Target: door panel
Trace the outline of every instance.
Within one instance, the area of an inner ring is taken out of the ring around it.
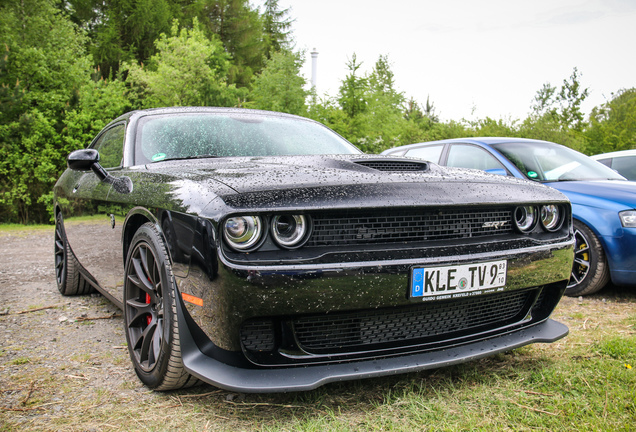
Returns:
[[[111,202],[113,188],[110,183],[103,181],[92,171],[81,173],[68,170],[65,174],[73,178],[73,185],[69,191],[68,181],[65,194],[69,203],[61,203],[65,225],[65,229],[70,246],[81,265],[90,275],[93,281],[120,302],[122,298],[124,273],[122,245],[122,226],[126,209],[116,203]],[[121,169],[125,131],[125,123],[119,123],[103,131],[93,142],[90,147],[99,151],[101,165],[112,175],[117,176]]]

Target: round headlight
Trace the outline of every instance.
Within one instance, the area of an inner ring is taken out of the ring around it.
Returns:
[[[516,208],[514,215],[515,223],[517,228],[522,232],[526,233],[531,231],[535,227],[537,219],[535,207],[531,206],[521,206]]]
[[[262,228],[260,217],[256,216],[235,216],[226,220],[224,227],[224,236],[229,245],[235,249],[240,250],[246,250],[256,245],[261,238]]]
[[[562,222],[561,209],[556,205],[543,205],[541,208],[541,223],[544,228],[548,231],[552,232],[558,230],[561,226]]]
[[[295,248],[301,246],[308,237],[309,227],[308,219],[302,215],[277,215],[272,218],[271,225],[271,230],[274,240],[281,246],[285,248]]]

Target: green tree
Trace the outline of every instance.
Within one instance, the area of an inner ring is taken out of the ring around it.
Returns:
[[[257,8],[251,6],[249,0],[65,0],[58,3],[61,10],[81,28],[85,30],[90,40],[88,47],[103,78],[115,77],[122,63],[147,63],[157,52],[155,41],[163,34],[170,34],[173,20],[177,19],[187,29],[193,28],[195,18],[208,39],[221,41],[225,50],[230,56],[230,66],[228,70],[228,83],[234,83],[239,87],[249,87],[254,74],[260,72],[264,66],[264,60],[270,57],[271,52],[287,46],[289,40],[291,21],[285,18],[289,10],[279,10],[277,2],[269,0],[262,15]]]
[[[61,135],[63,150],[67,154],[74,150],[87,147],[92,140],[110,121],[131,110],[132,104],[128,97],[125,82],[118,80],[107,80],[100,78],[96,81],[89,81],[81,87],[79,94],[79,102],[77,106],[66,114],[64,121],[65,126]]]
[[[182,11],[182,5],[177,0],[65,0],[59,4],[72,21],[87,32],[90,42],[87,46],[103,78],[108,78],[116,75],[122,62],[127,61],[145,62],[156,52],[155,41],[161,33],[166,33],[170,31],[172,21],[181,17]]]
[[[219,38],[231,59],[230,69],[228,71],[228,81],[235,84],[239,87],[248,87],[251,82],[253,75],[262,69],[267,51],[266,43],[263,31],[263,22],[258,10],[253,8],[247,0],[194,0],[189,7],[186,15],[192,19],[197,18],[209,39]]]
[[[350,120],[340,106],[336,98],[325,96],[321,98],[315,94],[315,90],[313,87],[310,92],[308,112],[308,117],[326,125],[347,139],[352,140],[352,137],[349,132]]]
[[[517,128],[514,121],[506,121],[502,118],[497,120],[486,117],[487,118],[475,121],[472,125],[475,131],[475,136],[513,137],[518,136]]]
[[[347,62],[347,66],[349,73],[342,82],[339,91],[338,101],[342,109],[347,116],[352,119],[366,110],[367,106],[366,94],[368,82],[366,78],[359,76],[359,70],[362,64],[357,62],[357,57],[354,52],[351,59]]]
[[[587,150],[589,154],[595,154],[636,148],[636,88],[623,89],[612,95],[612,99],[599,107],[595,107],[590,115],[590,122],[585,134],[587,141]]]
[[[532,111],[533,114],[538,117],[542,117],[548,115],[555,117],[557,116],[557,110],[555,106],[556,101],[555,100],[556,88],[549,83],[544,83],[541,89],[538,90],[533,100]]]
[[[91,60],[84,50],[85,40],[82,32],[54,7],[53,0],[23,0],[19,2],[7,2],[0,4],[0,40],[4,41],[5,52],[0,67],[0,85],[2,89],[0,105],[0,219],[7,221],[44,221],[48,219],[45,210],[48,193],[64,165],[66,153],[60,137],[65,126],[64,120],[68,112],[78,105],[81,87],[89,81]]]
[[[582,133],[584,126],[583,121],[584,117],[581,111],[581,105],[590,92],[587,88],[583,89],[580,82],[580,75],[576,67],[569,79],[563,81],[563,85],[559,89],[546,82],[534,97],[531,114],[520,124],[517,130],[517,136],[556,142],[579,151],[585,151],[585,141]]]
[[[407,144],[446,138],[457,137],[453,134],[444,132],[444,125],[440,121],[433,103],[428,96],[424,107],[411,97],[405,102],[404,117],[406,124],[402,129],[400,136],[400,140],[402,144]]]
[[[562,123],[558,119],[548,116],[542,117],[528,117],[519,125],[516,136],[527,138],[550,141],[561,144],[581,152],[585,152],[586,145],[583,134],[573,129],[563,127]]]
[[[395,88],[394,74],[391,69],[389,61],[387,56],[380,56],[376,62],[373,69],[366,79],[367,87],[363,97],[367,102],[366,107],[359,116],[365,125],[364,131],[365,135],[358,138],[357,143],[365,152],[376,153],[392,146],[401,144],[400,136],[406,123],[404,116],[405,104],[404,94]]]
[[[246,92],[237,90],[234,85],[227,85],[227,74],[230,67],[229,59],[218,39],[208,39],[198,26],[198,20],[195,18],[192,29],[179,29],[177,21],[173,24],[171,36],[162,34],[156,42],[157,54],[151,57],[147,66],[139,65],[135,63],[125,63],[123,67],[128,73],[127,82],[131,87],[139,104],[144,107],[175,106],[237,106]]]
[[[303,115],[307,114],[306,100],[308,93],[304,88],[306,81],[301,75],[300,68],[302,67],[303,59],[301,54],[297,54],[290,51],[281,51],[273,53],[262,72],[254,78],[251,95],[253,101],[248,106],[254,108]]]
[[[266,0],[264,4],[263,18],[264,32],[267,42],[267,57],[271,58],[273,52],[290,49],[291,40],[291,28],[293,21],[288,16],[290,9],[280,9],[279,4],[279,0]]]
[[[538,120],[545,124],[557,124],[563,129],[572,129],[581,133],[584,125],[584,116],[580,109],[583,102],[589,94],[589,89],[582,87],[580,81],[580,74],[575,67],[568,81],[564,80],[560,89],[553,87],[550,83],[546,83],[537,92],[533,100],[531,118]]]
[[[417,123],[423,121],[425,118],[425,116],[421,106],[415,99],[411,97],[407,100],[404,112],[404,116],[407,121],[415,122]],[[428,104],[428,98],[427,101]]]
[[[569,81],[565,79],[557,97],[560,107],[560,119],[562,124],[575,130],[580,132],[583,128],[584,115],[581,111],[581,105],[589,94],[589,88],[582,88],[580,81],[580,74],[575,67]]]
[[[327,125],[342,135],[367,153],[377,153],[394,146],[424,141],[465,136],[467,129],[461,124],[454,122],[447,124],[440,123],[433,104],[427,99],[425,113],[417,101],[412,98],[407,100],[403,93],[396,89],[395,78],[387,56],[380,56],[369,74],[361,76],[360,69],[361,65],[354,54],[347,64],[349,73],[342,82],[337,98],[326,97],[319,100],[315,94],[310,98],[308,116]]]
[[[362,64],[358,62],[355,52],[347,63],[349,73],[341,83],[337,99],[341,111],[344,116],[332,116],[338,120],[337,128],[346,138],[355,143],[361,138],[366,136],[366,125],[365,120],[361,115],[367,110],[368,104],[367,98],[368,86],[368,81],[366,77],[360,76],[359,70]]]
[[[434,123],[438,123],[439,121],[439,117],[436,112],[436,110],[433,103],[431,102],[430,101],[430,97],[427,96],[426,104],[424,106],[424,110],[423,114],[430,122]]]

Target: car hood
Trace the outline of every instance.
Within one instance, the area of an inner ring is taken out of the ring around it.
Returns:
[[[474,170],[446,168],[431,163],[426,171],[405,172],[391,169],[391,163],[424,163],[417,159],[362,155],[338,155],[334,156],[304,156],[213,159],[164,162],[152,164],[146,167],[150,176],[146,181],[152,181],[152,175],[160,176],[155,181],[179,186],[175,191],[185,207],[191,207],[188,203],[197,202],[200,207],[203,195],[216,197],[208,203],[216,202],[215,208],[219,209],[218,199],[232,209],[269,209],[328,208],[401,207],[428,205],[449,205],[460,204],[485,205],[494,203],[562,201],[568,200],[556,190],[531,182],[489,174]],[[364,166],[372,162],[375,167]],[[376,163],[382,165],[379,170]]]
[[[605,180],[601,181],[569,181],[544,183],[564,193],[575,204],[594,206],[602,208],[607,206],[603,203],[612,202],[626,208],[636,208],[636,182],[616,180]]]

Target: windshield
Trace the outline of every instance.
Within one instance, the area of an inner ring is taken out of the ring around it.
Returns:
[[[543,182],[566,181],[599,180],[626,180],[622,176],[606,166],[582,154],[567,147],[552,143],[544,142],[521,142],[517,143],[504,143],[491,145],[508,159],[523,173],[530,179]]]
[[[254,114],[220,113],[188,113],[180,114],[148,116],[140,119],[136,135],[135,164],[142,164],[172,159],[184,159],[202,157],[263,156],[334,154],[357,154],[361,152],[351,144],[329,129],[317,123],[293,118]]]

